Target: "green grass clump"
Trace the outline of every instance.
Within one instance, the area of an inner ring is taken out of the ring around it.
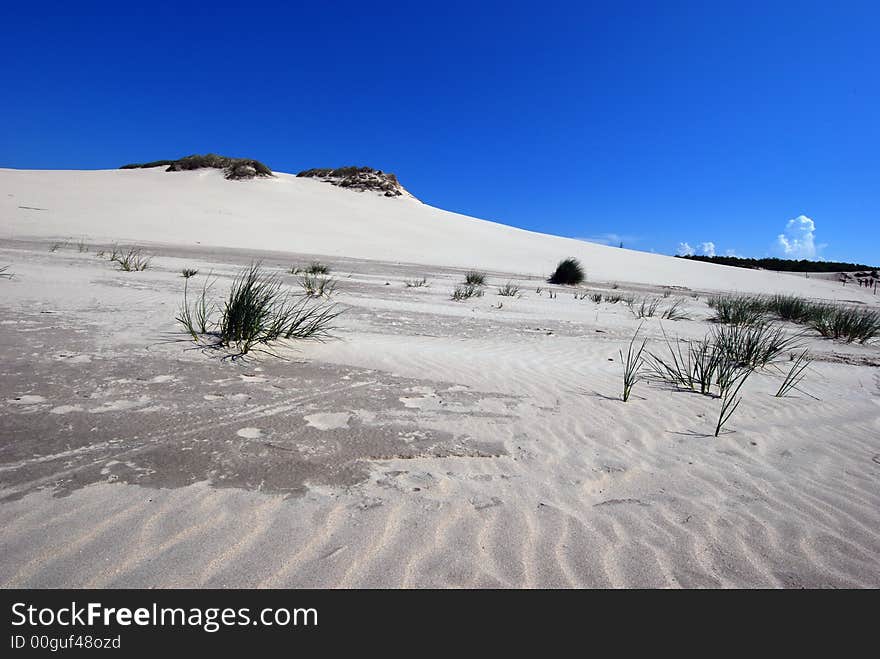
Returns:
[[[465,273],[465,284],[472,286],[484,286],[486,282],[486,274],[487,273],[475,270],[472,270]]]
[[[782,327],[773,323],[763,322],[747,325],[722,325],[712,329],[712,340],[722,352],[724,359],[742,367],[756,368],[768,366],[786,352],[800,347],[803,334],[788,335]]]
[[[455,301],[460,301],[474,297],[481,297],[484,295],[484,291],[482,287],[476,284],[464,283],[456,286],[451,295],[451,299]]]
[[[805,375],[805,371],[813,361],[809,356],[808,350],[805,350],[797,356],[792,356],[791,365],[781,384],[775,396],[778,397],[784,397],[792,390],[797,388]]]
[[[132,247],[126,252],[120,252],[115,247],[110,259],[111,262],[116,262],[120,270],[127,272],[143,271],[149,268],[151,261],[151,257],[144,256],[139,248]]]
[[[666,353],[649,352],[645,361],[650,371],[655,378],[681,388],[699,392],[704,395],[714,395],[717,387],[717,395],[722,396],[739,381],[742,372],[767,367],[779,361],[784,354],[796,349],[801,345],[802,334],[788,335],[782,327],[769,323],[753,325],[723,325],[715,328],[701,340],[672,343],[666,336]]]
[[[764,301],[765,309],[779,318],[790,322],[801,323],[807,322],[814,313],[817,304],[796,296],[779,294],[768,297]]]
[[[319,274],[307,273],[301,275],[300,283],[307,296],[312,297],[324,297],[329,298],[335,291],[338,282],[333,278]]]
[[[216,306],[206,300],[211,286],[206,280],[201,294],[191,306],[185,284],[184,301],[176,318],[196,342],[207,341],[209,346],[235,349],[238,355],[244,355],[259,346],[265,346],[281,339],[323,339],[329,337],[332,321],[342,313],[333,306],[312,303],[308,295],[293,299],[278,276],[264,272],[259,264],[253,264],[241,272],[234,280],[224,304],[219,310],[219,319],[212,321]]]
[[[681,308],[685,301],[681,298],[677,298],[665,309],[661,313],[661,318],[674,321],[681,320],[688,320],[690,316]]]
[[[262,273],[259,264],[254,264],[244,271],[234,280],[223,309],[218,327],[218,335],[223,346],[237,346],[243,355],[256,343],[267,343],[278,338],[283,332],[283,328],[287,313],[287,300],[281,282],[276,276]]]
[[[655,297],[643,296],[636,305],[636,299],[630,298],[625,300],[630,310],[637,319],[648,318],[655,316],[660,305],[661,299]]]
[[[188,277],[186,279],[183,302],[175,319],[182,325],[195,341],[199,340],[200,335],[208,334],[212,315],[215,310],[215,305],[208,302],[207,295],[213,284],[206,277],[201,293],[191,306],[188,295]]]
[[[586,278],[583,268],[578,260],[574,258],[566,258],[559,262],[555,270],[548,279],[548,283],[560,285],[574,285],[581,284]]]
[[[719,415],[714,434],[717,438],[724,426],[736,410],[742,401],[742,397],[739,396],[739,392],[752,371],[748,369],[737,372],[722,395]]]
[[[503,286],[498,288],[498,296],[515,297],[520,297],[520,287],[509,281]]]
[[[756,296],[745,296],[717,295],[708,297],[708,304],[715,312],[714,321],[725,324],[746,325],[758,323],[764,320],[767,309],[765,301],[761,298]]]
[[[330,267],[318,261],[312,261],[303,271],[308,274],[316,275],[317,274],[321,274],[325,275],[330,273]]]
[[[714,320],[725,324],[740,325],[763,324],[769,316],[774,316],[782,320],[802,324],[814,329],[826,337],[847,342],[857,342],[864,343],[880,334],[880,311],[846,305],[811,301],[797,296],[777,294],[769,297],[749,296],[734,296],[722,295],[710,297],[709,304],[716,312]]]
[[[622,397],[623,402],[627,402],[631,394],[634,385],[639,381],[640,377],[642,362],[642,355],[646,347],[647,339],[644,339],[639,347],[635,349],[635,342],[641,327],[639,327],[630,341],[626,355],[619,351],[621,362],[624,367]]]
[[[807,323],[811,327],[825,337],[841,340],[849,343],[858,342],[863,344],[880,334],[880,312],[870,309],[865,309],[848,306],[825,304],[816,305]]]

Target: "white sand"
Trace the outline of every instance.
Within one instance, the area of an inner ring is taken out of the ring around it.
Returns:
[[[168,173],[159,168],[146,170],[70,171],[0,170],[0,213],[3,237],[17,239],[35,237],[112,242],[154,242],[185,246],[197,245],[284,251],[408,263],[483,269],[546,276],[561,258],[572,256],[582,259],[591,281],[635,282],[710,290],[791,291],[813,296],[836,297],[847,291],[830,281],[809,281],[801,276],[761,272],[688,261],[531,232],[436,209],[409,198],[389,198],[337,188],[323,182],[280,173],[274,178],[235,182],[225,180],[218,169]]]
[[[719,401],[641,381],[629,403],[621,403],[619,355],[639,323],[624,306],[577,300],[561,287],[555,300],[535,292],[559,257],[581,257],[597,289],[621,282],[621,292],[672,285],[706,290],[783,291],[878,305],[868,292],[831,281],[719,267],[529,233],[433,209],[415,201],[360,194],[284,175],[269,181],[228,182],[214,172],[1,172],[0,177],[0,265],[11,264],[15,277],[0,282],[0,586],[552,587],[591,586],[723,587],[880,586],[880,350],[877,345],[846,345],[811,336],[806,342],[817,357],[799,394],[775,399],[778,375],[755,373],[725,434],[712,437]],[[335,341],[285,346],[282,357],[231,362],[188,348],[173,320],[183,290],[182,267],[217,273],[220,295],[239,266],[257,257],[281,272],[320,254],[339,278],[338,303],[346,308]],[[147,245],[155,266],[143,273],[123,273],[75,245],[49,253],[50,239],[82,238],[91,244],[119,240]],[[461,303],[448,300],[461,272],[449,266],[492,269],[487,296]],[[671,336],[702,337],[711,311],[688,293],[683,295],[691,319],[661,324]],[[524,298],[499,298],[494,288],[511,278],[523,286]],[[641,331],[659,348],[661,321],[648,318]],[[407,289],[402,281],[425,275],[430,286]]]

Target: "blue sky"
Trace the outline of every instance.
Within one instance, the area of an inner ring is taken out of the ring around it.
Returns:
[[[403,2],[339,2],[16,3],[5,8],[0,30],[3,101],[0,105],[0,166],[22,168],[112,168],[122,164],[210,151],[260,159],[279,172],[356,163],[395,172],[413,193],[431,205],[526,228],[671,254],[683,248],[751,256],[814,257],[880,263],[880,2]]]

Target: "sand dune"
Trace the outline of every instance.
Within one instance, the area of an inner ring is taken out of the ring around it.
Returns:
[[[829,282],[718,267],[535,234],[433,209],[416,201],[359,194],[283,175],[270,181],[230,182],[212,173],[114,172],[24,172],[0,171],[1,264],[11,263],[15,278],[0,281],[0,586],[185,587],[879,587],[880,579],[880,356],[877,344],[842,344],[811,335],[803,339],[816,357],[800,393],[776,399],[779,375],[771,369],[750,377],[743,402],[721,437],[712,436],[719,400],[640,381],[629,403],[621,402],[619,353],[638,326],[654,347],[668,335],[701,338],[709,328],[705,291],[722,289],[790,292],[878,305],[869,293]],[[193,349],[173,321],[183,291],[182,267],[215,272],[221,293],[240,266],[259,258],[296,288],[287,267],[322,253],[339,279],[338,303],[346,308],[333,341],[280,347],[280,356],[231,361]],[[687,321],[636,320],[624,305],[579,300],[563,288],[551,299],[538,276],[568,254],[583,258],[595,288],[644,291],[684,285]],[[148,242],[153,268],[127,274],[75,246],[49,252],[49,238]],[[457,304],[448,297],[464,266],[493,269],[486,296]],[[510,278],[522,285],[523,298],[500,298],[494,290]],[[403,280],[426,275],[426,288],[405,288]]]
[[[200,245],[290,252],[453,267],[477,267],[496,271],[547,276],[562,257],[573,256],[582,259],[591,281],[628,282],[706,289],[758,292],[783,291],[833,298],[849,295],[835,282],[805,280],[802,276],[755,271],[673,259],[666,256],[616,248],[532,232],[440,210],[405,197],[390,199],[375,194],[354,192],[279,172],[275,178],[228,182],[218,169],[167,173],[160,169],[89,171],[32,171],[0,169],[0,208],[3,236],[12,239],[43,237],[111,242],[155,242],[181,246]]]

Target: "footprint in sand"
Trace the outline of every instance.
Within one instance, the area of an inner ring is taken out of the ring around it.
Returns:
[[[247,394],[241,393],[229,395],[228,396],[221,393],[222,394],[207,394],[203,395],[204,400],[211,401],[220,400],[222,399],[234,401],[242,401],[247,400],[251,397]]]
[[[91,356],[87,354],[67,353],[58,353],[52,358],[57,361],[66,361],[67,363],[78,364],[91,363]]]
[[[307,422],[309,427],[313,427],[319,430],[329,430],[343,428],[347,428],[352,414],[346,412],[340,413],[319,413],[308,415],[303,417]]]
[[[135,400],[128,400],[124,399],[105,402],[100,406],[89,410],[90,413],[122,412],[145,406],[150,403],[151,399],[147,396],[142,396]]]
[[[50,410],[50,414],[65,414],[73,412],[78,412],[83,410],[82,406],[76,405],[62,405],[54,408]]]
[[[11,399],[7,399],[7,403],[15,404],[20,405],[33,405],[42,403],[46,400],[44,397],[37,395],[24,395]]]

